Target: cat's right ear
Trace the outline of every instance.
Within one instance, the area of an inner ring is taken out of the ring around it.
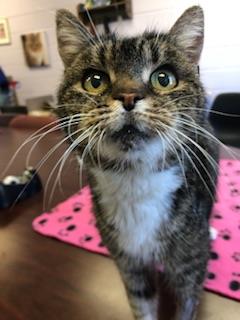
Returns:
[[[59,53],[66,68],[71,65],[71,64],[82,49],[88,45],[93,41],[93,37],[83,24],[71,13],[66,10],[62,9],[57,11],[56,20],[56,27]]]

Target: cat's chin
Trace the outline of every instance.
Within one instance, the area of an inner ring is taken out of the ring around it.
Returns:
[[[145,145],[146,141],[150,139],[151,137],[149,133],[139,130],[136,126],[132,125],[124,125],[121,129],[110,134],[109,137],[112,143],[116,144],[121,151],[139,150],[140,149]]]

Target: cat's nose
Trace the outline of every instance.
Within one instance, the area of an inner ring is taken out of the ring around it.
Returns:
[[[134,109],[135,106],[137,101],[141,100],[145,97],[142,94],[138,93],[120,93],[113,98],[122,102],[123,106],[123,107],[126,111],[130,111]]]

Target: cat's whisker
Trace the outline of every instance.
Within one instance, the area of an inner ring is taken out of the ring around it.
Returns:
[[[53,110],[57,110],[61,108],[70,107],[82,108],[82,104],[74,103],[67,103],[63,104],[57,104],[52,107]],[[92,109],[94,110],[89,110],[88,112],[82,113],[77,113],[81,115],[86,115],[93,114],[97,113],[97,110],[96,110]],[[85,95],[89,98],[91,98],[87,95]],[[96,104],[97,104],[95,100],[94,102]]]
[[[211,113],[224,116],[236,118],[240,118],[240,115],[239,114],[235,114],[224,112],[217,111],[215,110],[198,108],[196,107],[187,106],[185,107],[181,107],[177,109],[176,108],[176,112],[181,111],[186,111],[191,110],[198,111],[202,112],[202,111],[207,113]]]
[[[217,169],[216,169],[218,166],[217,162],[213,159],[211,155],[198,144],[198,148],[205,156],[212,165],[212,166],[216,173],[217,173]],[[182,125],[180,124],[181,127],[186,130],[190,131],[189,128],[186,128],[185,125],[190,125],[184,122],[182,122]],[[194,127],[194,131],[193,132],[197,135],[202,134],[196,131],[197,129],[198,128]],[[193,143],[192,141],[195,141],[189,137],[187,138],[192,140],[191,142]],[[195,143],[197,144],[196,141]]]
[[[53,124],[58,123],[58,125],[50,129],[51,130],[50,132],[55,131],[53,130],[58,130],[59,123],[59,119],[55,120],[50,123],[39,129],[30,135],[18,148],[13,155],[8,164],[1,174],[0,178],[4,177],[4,176],[9,169],[12,164],[16,158],[19,153],[23,148],[25,146],[33,140],[37,138],[41,135],[40,132],[52,126]],[[62,118],[63,120],[68,119],[69,119],[69,116]],[[45,133],[44,131],[43,135]]]
[[[64,117],[60,120],[58,119],[50,123],[39,129],[29,136],[18,148],[10,159],[8,164],[1,174],[1,178],[3,178],[15,160],[19,153],[25,146],[31,142],[36,139],[38,139],[31,148],[26,158],[26,167],[30,166],[30,161],[31,155],[38,143],[47,135],[55,131],[57,131],[64,128],[68,123],[69,122],[64,120],[69,120],[71,116],[66,116],[68,117]],[[43,130],[45,130],[50,127],[51,128],[46,131]],[[53,126],[53,124],[57,124],[58,125]],[[43,131],[45,131],[43,133],[39,133]],[[80,116],[80,114],[77,115]]]
[[[56,182],[58,181],[59,188],[62,193],[63,193],[62,182],[62,178],[61,180],[62,174],[62,172],[65,164],[69,156],[74,149],[74,148],[68,151],[70,152],[66,154],[66,157],[63,157],[61,163],[59,167],[59,170],[57,175]],[[76,139],[71,138],[71,140],[73,143],[71,146],[75,145],[76,141]],[[79,145],[82,140],[79,143],[79,138],[78,136],[77,141],[76,148],[77,146],[78,145]],[[68,134],[69,138],[72,134],[71,133]],[[89,135],[87,136],[91,135],[92,130]],[[83,133],[87,132],[89,131],[86,131]],[[91,126],[90,126],[91,128],[93,127]],[[57,186],[53,187],[56,188],[56,187]],[[94,131],[94,128],[93,129]],[[74,135],[74,132],[73,134]]]
[[[189,152],[193,154],[198,161],[201,166],[206,173],[212,184],[215,185],[215,183],[212,178],[209,172],[201,160],[198,156],[189,146],[179,139],[179,138],[176,134],[176,133],[181,135],[182,136],[188,141],[190,142],[198,148],[209,162],[212,164],[208,157],[205,153],[205,150],[194,141],[190,138],[184,134],[180,131],[176,129],[166,125],[166,124],[161,123],[158,125],[162,126],[161,125],[167,129],[175,132],[174,138],[174,142],[178,144],[179,146],[184,147],[183,146],[188,149]],[[208,186],[205,181],[197,167],[192,158],[187,154],[186,149],[185,151],[184,149],[185,153],[192,164],[194,168],[198,174],[203,183],[205,187],[212,199],[214,199],[214,197]]]
[[[199,144],[179,130],[178,130],[175,128],[172,129],[179,134],[192,144],[203,154],[206,159],[207,160],[208,160],[215,172],[215,173],[219,172],[217,170],[218,165],[217,163],[210,154],[199,145]]]
[[[166,155],[167,151],[166,153],[167,147],[165,144],[164,135],[162,137],[163,153],[163,157],[162,170],[166,169],[165,168],[167,153]]]
[[[87,143],[81,155],[81,157],[83,161],[84,164],[84,161],[85,157],[88,153],[91,158],[92,162],[95,163],[94,159],[93,158],[91,151],[90,153],[92,143],[94,142],[94,138],[95,138],[97,134],[98,136],[98,132],[97,132],[94,133],[95,130],[95,127],[91,132],[88,137]],[[94,134],[93,136],[92,137],[93,132]]]
[[[213,188],[215,185],[215,181],[213,180],[211,175],[204,164],[203,163],[203,162],[199,157],[187,144],[180,140],[178,139],[180,138],[176,137],[181,144],[195,157],[205,172],[207,174],[208,178],[212,184]],[[206,152],[207,153],[203,152],[205,150],[201,148],[200,149],[200,150],[205,157],[208,162],[212,165],[213,171],[214,169],[216,176],[217,174],[217,167],[216,169],[217,163],[215,162],[214,164],[211,162],[215,160]],[[206,181],[204,184],[206,188]],[[207,188],[208,190],[210,189],[208,188]],[[179,131],[178,133],[180,133]],[[212,196],[213,198],[213,195]]]
[[[91,127],[85,130],[81,129],[80,129],[74,132],[72,135],[76,135],[78,133],[82,131],[84,131],[67,149],[60,158],[55,165],[51,171],[51,172],[47,180],[45,188],[43,205],[43,209],[45,209],[46,205],[46,196],[51,179],[57,168],[63,160],[64,159],[69,156],[69,154],[73,151],[76,146],[88,137],[88,134],[89,132],[92,128]],[[52,201],[52,198],[55,191],[58,180],[58,177],[57,177],[54,183],[51,194],[50,195],[50,200],[48,201]],[[67,137],[62,140],[69,139],[68,135]],[[61,170],[63,168],[64,164],[64,162],[62,166]]]
[[[180,140],[175,135],[175,142],[183,151],[185,155],[188,159],[192,165],[194,169],[198,175],[207,191],[213,201],[214,201],[214,196],[210,189],[209,188],[205,180],[200,172],[191,156],[187,153],[185,149],[187,145]],[[190,152],[193,154],[194,156],[194,152]],[[190,147],[189,149],[191,150],[192,151]]]
[[[84,159],[85,155],[84,153],[87,147],[88,147],[88,143],[86,147],[85,145],[85,147],[80,157],[79,156],[80,166],[80,186],[82,187],[83,171]],[[96,128],[97,129],[95,126],[92,131],[92,134]]]
[[[199,125],[194,121],[194,124],[186,120],[185,119],[185,124],[189,126],[194,126],[195,129],[199,131],[201,131],[197,133],[200,134],[204,136],[205,138],[210,139],[215,142],[215,143],[219,145],[234,159],[238,159],[237,153],[236,153],[229,147],[224,144],[215,136],[205,129]]]
[[[161,170],[164,171],[166,159],[166,149],[167,149],[165,145],[164,144],[165,139],[165,135],[161,133],[158,129],[155,128],[155,130],[158,134],[161,140],[162,150],[163,155],[162,156],[162,166]]]
[[[70,129],[71,125],[78,124],[79,124],[81,120],[88,120],[92,118],[88,115],[84,116],[84,117],[80,114],[76,114],[72,116],[67,117],[69,118],[69,121],[60,122],[58,125],[53,128],[52,128],[40,135],[34,137],[34,139],[38,138],[38,139],[33,145],[28,153],[27,157],[26,158],[26,165],[27,167],[30,166],[30,159],[33,152],[36,147],[41,140],[47,135],[52,132],[61,129],[65,129],[63,128],[68,127],[68,135],[73,142],[71,131],[70,133]],[[73,119],[76,118],[77,116],[77,119]],[[64,119],[63,117],[61,120]]]
[[[94,105],[98,106],[98,104],[93,98],[83,91],[81,91],[81,94],[85,96],[87,98],[92,101]]]
[[[66,137],[63,139],[47,152],[47,153],[41,160],[37,165],[35,169],[35,173],[33,174],[32,178],[24,187],[17,197],[12,205],[12,207],[17,203],[19,199],[25,191],[29,184],[39,171],[43,165],[52,154],[67,140],[70,138],[68,137]],[[79,129],[79,133],[81,130],[83,129]]]
[[[192,98],[201,96],[201,94],[189,94],[187,95],[183,95],[179,97],[172,99],[171,100],[167,102],[162,105],[161,104],[161,108],[163,108],[169,105],[171,105],[175,103],[176,102],[183,100],[187,98]]]
[[[175,128],[171,128],[173,129],[178,132],[179,132],[179,134],[183,135],[185,139],[187,139],[189,141],[199,149],[199,150],[205,157],[210,163],[215,171],[217,170],[217,163],[207,151],[205,150],[197,143],[189,137],[185,135],[180,131],[179,131]],[[161,121],[160,123],[164,126],[170,128],[164,121],[164,117],[163,117],[160,115],[153,114],[152,116],[156,117],[155,118],[155,119],[159,119]],[[181,121],[182,120],[176,119],[177,123]],[[196,129],[195,131],[194,132],[196,136],[197,134]],[[197,129],[195,127],[193,128]]]
[[[176,156],[180,166],[182,173],[182,177],[183,175],[185,185],[187,188],[188,190],[189,186],[188,185],[186,176],[184,168],[182,161],[179,156],[178,153],[178,152],[173,143],[172,141],[171,143],[171,138],[167,133],[161,134],[161,132],[160,131],[156,129],[157,132],[161,139],[163,145],[163,140],[165,139],[168,143],[170,147],[173,151],[173,152]],[[164,170],[164,166],[165,160],[166,155],[165,148],[163,148],[164,152],[164,158],[162,166],[162,170]]]
[[[79,189],[82,189],[83,185],[83,164],[84,166],[83,161],[81,157],[78,157],[79,169]]]
[[[205,165],[204,166],[203,162],[195,152],[185,143],[181,141],[182,145],[186,147],[184,148],[187,148],[190,153],[195,157],[201,166],[204,170],[208,177],[208,178],[212,184],[213,188],[215,186],[215,182],[212,177],[210,173],[207,169]],[[214,200],[214,198],[212,192],[211,194]]]
[[[74,117],[78,116],[76,115],[72,115],[74,116],[70,116],[70,119],[68,123],[67,130],[68,135],[70,140],[71,140],[72,143],[74,140],[72,137],[71,132],[72,134],[71,130],[72,130],[71,126],[74,119]]]
[[[91,148],[91,144],[93,139],[99,134],[98,129],[92,137],[92,135],[96,129],[101,125],[99,123],[98,126],[97,124],[91,132],[88,138],[88,142],[83,151],[81,157],[83,160],[84,163],[84,159],[88,151],[90,152]]]
[[[106,129],[102,130],[102,131],[99,137],[97,145],[97,159],[99,168],[102,169],[101,161],[100,152],[101,145],[104,135],[106,131]]]
[[[181,159],[178,153],[178,151],[175,147],[173,141],[172,143],[171,138],[166,132],[164,136],[166,140],[167,138],[167,140],[169,144],[172,148],[174,152],[173,152],[176,156],[179,163],[180,169],[181,167],[182,174],[186,188],[189,190],[189,188],[186,176],[185,171],[182,160]]]
[[[97,146],[98,138],[97,136],[99,136],[99,131],[91,138],[88,148],[89,154],[91,158],[92,162],[96,167],[97,165],[97,164],[94,157],[92,153],[93,149],[93,148]]]
[[[154,41],[154,45],[153,46],[155,50],[159,50],[159,38],[161,34],[160,30],[157,34],[157,35]]]
[[[85,8],[89,21],[91,25],[98,40],[100,42],[102,47],[104,48],[104,45],[102,40],[99,34],[93,21],[90,14],[88,9],[86,8]]]
[[[84,160],[88,153],[90,157],[93,164],[97,167],[98,165],[95,160],[93,153],[92,155],[93,148],[97,146],[97,143],[99,139],[98,137],[99,135],[99,130],[97,130],[97,131],[90,139],[88,144],[85,149],[82,157],[83,161],[84,164]]]
[[[30,163],[32,154],[34,151],[39,142],[47,136],[48,134],[58,130],[63,129],[66,127],[68,127],[68,121],[61,123],[57,126],[53,128],[52,128],[40,135],[38,137],[37,141],[34,142],[29,151],[26,157],[26,167],[31,166],[31,164]],[[76,121],[76,124],[80,122],[78,121]]]

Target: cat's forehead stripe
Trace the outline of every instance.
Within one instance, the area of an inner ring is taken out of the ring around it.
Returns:
[[[151,34],[144,36],[140,36],[135,38],[121,39],[116,39],[110,44],[111,48],[111,59],[108,58],[107,60],[113,62],[119,62],[119,60],[125,59],[123,64],[127,65],[130,61],[134,62],[136,61],[144,63],[150,63],[154,64],[158,63],[161,56],[160,48],[164,46],[163,43],[164,42],[160,34]]]

